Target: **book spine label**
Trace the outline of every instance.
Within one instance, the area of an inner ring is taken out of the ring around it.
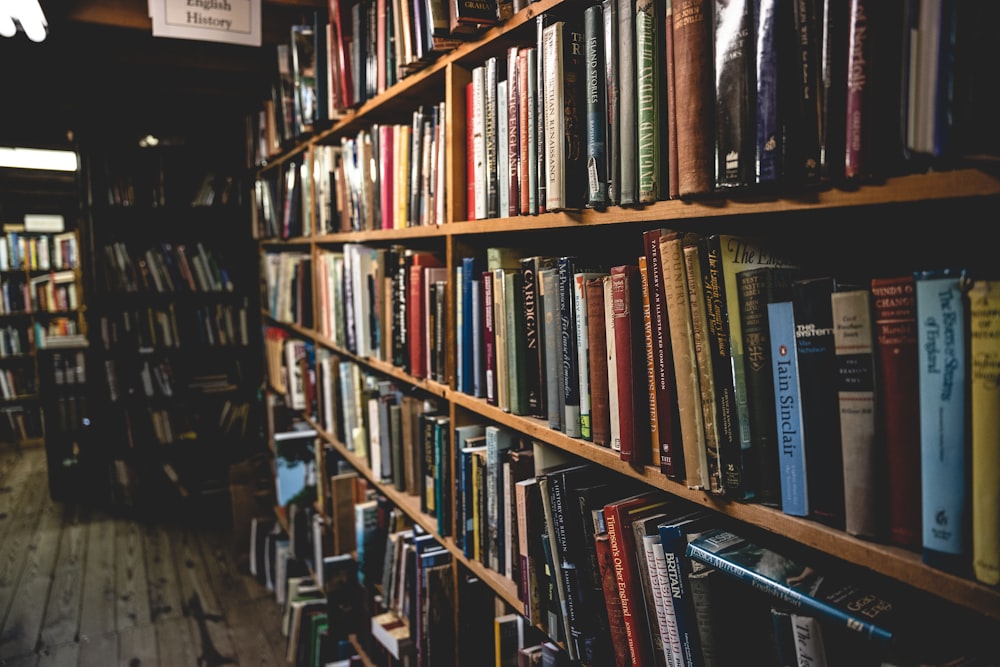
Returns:
[[[966,366],[967,324],[963,291],[966,279],[964,272],[949,270],[938,272],[920,272],[915,275],[918,343],[923,534],[924,560],[929,564],[955,570],[969,554],[968,523],[967,453],[966,449],[967,371]]]

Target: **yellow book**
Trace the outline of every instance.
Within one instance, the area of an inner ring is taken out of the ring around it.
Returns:
[[[1000,583],[1000,446],[1000,327],[1000,280],[975,280],[969,293],[970,327],[971,384],[970,388],[971,410],[973,561],[975,577],[984,584],[993,585]]]

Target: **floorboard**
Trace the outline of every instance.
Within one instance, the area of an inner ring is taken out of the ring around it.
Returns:
[[[122,511],[72,502],[54,501],[49,494],[44,449],[37,447],[18,451],[0,443],[0,666],[11,667],[220,667],[225,665],[284,666],[285,640],[280,631],[281,610],[270,591],[247,573],[227,525],[194,516],[139,518]]]

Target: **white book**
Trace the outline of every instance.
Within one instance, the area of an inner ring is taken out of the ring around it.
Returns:
[[[485,105],[485,66],[473,67],[472,75],[473,95],[473,112],[472,116],[473,128],[473,146],[472,146],[474,166],[475,219],[485,219],[487,215],[486,164]]]
[[[797,661],[797,665],[807,665],[811,667],[827,667],[827,656],[824,644],[821,624],[817,618],[812,616],[792,613],[791,617]]]
[[[562,84],[563,68],[563,29],[566,23],[559,21],[544,28],[542,61],[544,88],[544,117],[546,200],[546,208],[550,211],[559,210],[565,206],[564,194],[565,190],[563,162],[564,156],[563,146],[564,138],[564,93]]]
[[[497,143],[499,144],[497,154],[498,194],[499,205],[498,209],[499,217],[509,217],[509,188],[507,184],[507,176],[509,172],[509,156],[506,147],[506,139],[509,131],[508,122],[508,80],[502,80],[497,83]]]

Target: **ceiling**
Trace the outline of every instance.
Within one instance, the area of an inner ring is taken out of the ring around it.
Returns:
[[[67,131],[95,136],[184,133],[242,126],[243,116],[258,109],[268,91],[275,60],[275,44],[289,39],[291,25],[311,21],[315,10],[326,16],[328,0],[262,0],[262,47],[255,47],[152,36],[147,0],[40,0],[48,22],[48,39],[34,44],[22,33],[0,40],[0,70],[3,74],[0,102],[0,145],[65,146]]]

